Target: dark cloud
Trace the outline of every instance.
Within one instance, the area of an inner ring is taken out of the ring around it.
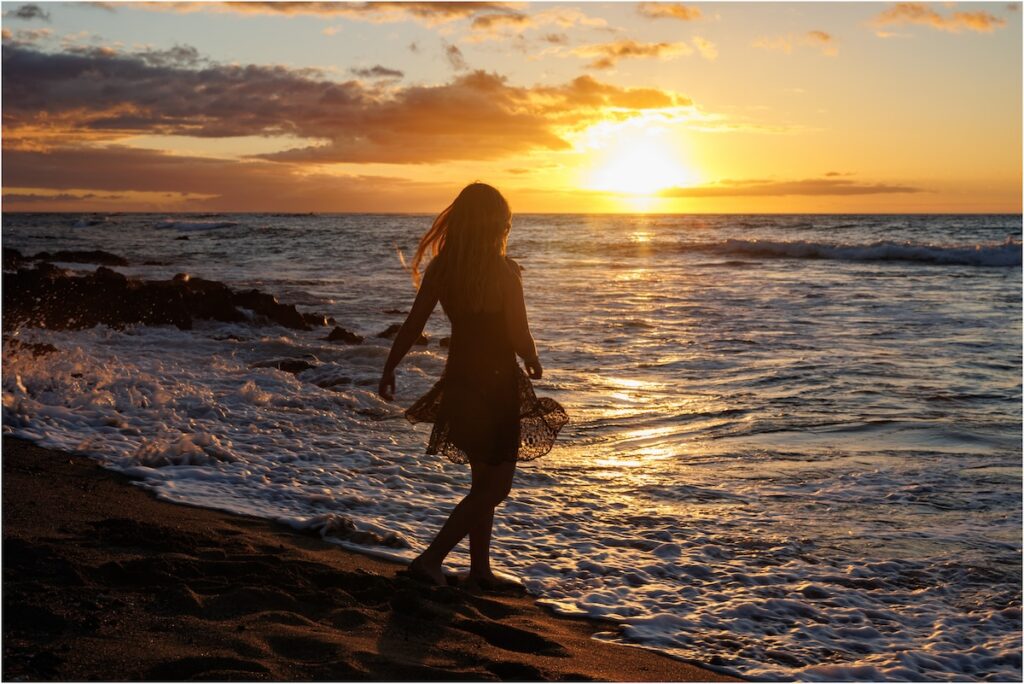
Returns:
[[[122,55],[106,47],[73,47],[62,53],[48,53],[24,46],[3,45],[4,136],[18,135],[21,127],[33,128],[44,118],[50,126],[61,123],[72,128],[128,133],[139,132],[217,137],[294,134],[327,138],[337,125],[327,118],[366,103],[367,97],[358,84],[322,81],[318,71],[289,69],[280,66],[222,65],[188,68],[198,57],[190,47]]]
[[[192,200],[187,208],[196,210],[237,211],[376,211],[382,206],[407,206],[418,201],[424,208],[434,203],[438,185],[378,176],[313,174],[270,162],[227,160],[167,154],[150,150],[113,146],[104,148],[63,149],[44,153],[26,150],[3,150],[4,184],[7,188],[52,188],[57,191],[87,188],[99,197],[102,192],[134,192],[169,193],[173,196],[202,195],[207,199]],[[124,205],[144,209],[131,203],[130,197]]]
[[[3,193],[2,198],[5,203],[28,204],[58,202],[80,202],[92,200],[111,201],[121,200],[125,198],[125,195],[116,194],[112,195],[98,195],[94,193],[80,194],[61,193],[57,194],[17,193]]]
[[[444,54],[452,68],[457,71],[467,69],[468,65],[461,50],[455,45],[445,44],[444,49]]]
[[[349,71],[360,78],[402,78],[405,73],[399,70],[387,68],[381,65],[377,65],[367,68],[354,68]]]
[[[567,34],[563,33],[550,33],[542,36],[541,40],[545,42],[556,45],[564,45],[568,43],[569,39]]]
[[[806,179],[789,181],[751,180],[724,180],[712,185],[667,189],[658,194],[666,197],[687,198],[774,196],[838,196],[912,193],[925,192],[920,188],[880,183],[869,184],[848,180],[824,179]]]
[[[138,53],[138,57],[150,65],[161,67],[175,66],[188,67],[194,67],[208,61],[200,55],[195,47],[176,45],[171,48],[163,50],[148,49]]]
[[[186,12],[209,11],[251,14],[342,16],[373,22],[387,22],[415,20],[430,24],[440,23],[461,19],[488,12],[505,13],[513,12],[513,4],[496,2],[294,2],[248,1],[244,2],[150,2],[134,5],[157,11]]]
[[[49,22],[51,17],[49,13],[36,4],[25,4],[15,9],[4,12],[3,17],[7,19],[33,20],[37,19]]]

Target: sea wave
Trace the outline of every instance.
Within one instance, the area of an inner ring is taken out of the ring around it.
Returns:
[[[720,243],[683,245],[683,251],[709,251],[719,254],[753,256],[761,258],[814,259],[846,261],[904,261],[948,265],[962,265],[992,267],[1019,267],[1022,262],[1022,242],[1008,237],[1005,242],[970,245],[943,245],[909,242],[881,241],[864,244],[851,244],[805,241],[785,241],[728,239]]]
[[[154,225],[158,229],[172,229],[182,231],[198,231],[209,230],[232,227],[239,225],[237,221],[190,221],[164,220]]]

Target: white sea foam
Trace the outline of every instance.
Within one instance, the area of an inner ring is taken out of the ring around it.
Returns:
[[[905,261],[946,265],[958,265],[1000,267],[1020,266],[1022,262],[1022,245],[1020,241],[1008,237],[1005,242],[993,244],[982,244],[955,246],[909,242],[879,241],[866,244],[848,244],[821,242],[730,239],[718,244],[702,244],[694,248],[731,255],[735,254],[765,258],[770,257],[796,259],[824,259],[848,261]]]

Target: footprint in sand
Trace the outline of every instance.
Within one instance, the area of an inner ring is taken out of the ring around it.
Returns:
[[[150,669],[144,679],[150,680],[177,681],[189,680],[198,678],[215,679],[209,676],[217,672],[216,680],[234,680],[240,678],[227,676],[230,673],[243,673],[242,679],[255,679],[252,674],[269,674],[269,670],[260,663],[232,658],[208,656],[209,657],[187,657],[160,664]]]
[[[495,647],[511,651],[558,657],[569,657],[568,652],[559,644],[536,633],[514,627],[493,622],[474,620],[459,620],[451,624],[453,628],[476,634]]]

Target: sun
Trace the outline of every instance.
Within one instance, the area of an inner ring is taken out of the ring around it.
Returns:
[[[667,188],[693,185],[699,181],[695,171],[686,165],[678,144],[664,127],[643,127],[620,125],[599,132],[592,139],[590,156],[594,161],[582,183],[589,189],[622,194],[645,196],[654,196]]]

